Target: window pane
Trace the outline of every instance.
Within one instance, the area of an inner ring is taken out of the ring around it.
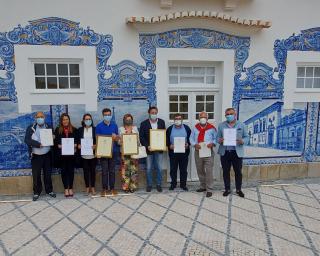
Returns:
[[[34,67],[35,75],[45,75],[45,71],[44,64],[34,64]]]
[[[178,67],[172,67],[174,66],[170,67],[169,68],[169,74],[178,74]]]
[[[297,76],[300,77],[304,77],[305,75],[305,67],[298,67],[297,70]]]
[[[178,76],[169,76],[169,84],[178,84]]]
[[[214,110],[214,103],[206,103],[206,111],[209,112],[213,112]]]
[[[58,64],[58,74],[61,75],[67,76],[68,74],[68,64]]]
[[[35,79],[35,83],[36,89],[46,89],[45,81],[45,77],[36,77]]]
[[[197,95],[196,97],[196,101],[204,101],[204,95]]]
[[[180,103],[180,110],[178,111],[183,112],[188,112],[188,103]]]
[[[204,111],[204,103],[196,103],[196,112],[199,112]]]
[[[68,89],[69,87],[69,81],[68,77],[59,77],[59,88],[62,89]]]
[[[206,95],[206,101],[214,101],[214,95]]]
[[[181,101],[188,101],[188,95],[181,95],[179,96],[180,100]]]
[[[314,74],[315,77],[320,77],[320,67],[315,67]]]
[[[204,83],[204,77],[189,77],[181,76],[180,78],[180,82],[183,83]]]
[[[56,64],[46,64],[46,69],[47,75],[57,75],[56,66]]]
[[[212,113],[208,113],[208,119],[214,119],[214,114]]]
[[[178,103],[170,103],[169,106],[169,112],[174,112],[174,113],[178,112]]]
[[[188,114],[182,114],[183,121],[184,120],[188,120]]]
[[[69,64],[70,74],[71,75],[79,75],[79,64]]]
[[[207,67],[207,75],[215,75],[215,68],[213,67]]]
[[[173,114],[169,114],[169,119],[172,120],[174,119],[174,115],[176,114],[171,113]]]
[[[312,88],[313,78],[306,78],[305,81],[305,88]]]
[[[199,118],[199,113],[196,113],[195,117],[197,121]]]
[[[178,101],[178,96],[176,95],[170,95],[169,98],[170,101]]]
[[[57,78],[55,77],[47,77],[47,88],[50,89],[57,89]]]
[[[193,74],[198,75],[204,75],[205,73],[205,68],[203,67],[194,67],[193,70]]]
[[[180,74],[190,74],[191,76],[192,72],[192,67],[180,67]]]
[[[304,78],[297,78],[297,88],[304,88]]]
[[[313,77],[313,67],[307,67],[306,70],[306,77]]]
[[[206,83],[209,84],[214,84],[215,82],[215,77],[213,76],[207,76],[206,79]]]
[[[315,78],[314,81],[314,86],[312,87],[316,88],[320,88],[320,78]]]
[[[78,77],[71,77],[70,80],[70,88],[73,89],[79,89],[80,87],[80,78]]]

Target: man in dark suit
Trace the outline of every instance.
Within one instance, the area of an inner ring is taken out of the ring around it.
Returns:
[[[183,124],[182,115],[177,112],[174,116],[174,124],[168,127],[166,134],[167,140],[167,144],[169,148],[170,169],[171,185],[169,190],[175,190],[177,183],[177,171],[179,166],[180,174],[180,186],[183,190],[188,191],[186,184],[187,180],[187,171],[190,149],[190,144],[189,137],[190,139],[191,129],[185,124]],[[184,152],[175,152],[175,138],[184,138]]]
[[[140,124],[140,128],[139,135],[141,144],[146,147],[147,155],[147,187],[145,191],[150,192],[152,188],[152,167],[156,168],[157,176],[157,185],[156,187],[158,192],[162,192],[162,186],[161,188],[162,180],[162,159],[163,151],[152,152],[150,146],[150,141],[149,137],[150,133],[150,129],[165,129],[165,121],[157,117],[158,111],[157,107],[153,106],[148,109],[149,118],[144,121]]]

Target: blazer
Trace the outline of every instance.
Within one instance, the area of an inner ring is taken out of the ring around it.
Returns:
[[[140,129],[139,133],[140,143],[147,148],[146,149],[147,154],[153,154],[153,152],[149,152],[148,148],[150,145],[149,137],[150,135],[150,129],[152,129],[149,119],[145,119],[140,125]],[[164,120],[158,118],[157,127],[157,129],[166,129]],[[158,151],[156,152],[162,153],[162,151]]]
[[[244,143],[243,145],[236,145],[235,149],[236,149],[237,156],[240,158],[244,157],[244,145],[248,144],[249,138],[248,133],[246,127],[242,122],[238,121],[237,121],[234,127],[236,130],[237,128],[237,138],[243,138],[241,139],[245,142]],[[217,140],[218,142],[219,140],[219,138],[223,138],[223,129],[225,128],[229,128],[227,123],[226,121],[221,123],[220,123],[218,127]],[[218,155],[219,153],[222,157],[225,154],[226,146],[222,145],[224,144],[219,144]]]
[[[65,134],[64,133],[60,134],[59,132],[59,128],[58,126],[55,130],[54,134],[55,134],[54,144],[55,148],[55,152],[57,156],[61,156],[61,149],[58,148],[59,143],[61,145],[62,138],[66,138]],[[77,144],[79,140],[78,135],[78,130],[75,128],[72,133],[71,132],[68,136],[68,138],[74,138],[74,143]],[[69,155],[68,157],[70,157]]]
[[[174,124],[169,127],[168,128],[166,132],[166,139],[168,147],[168,153],[170,157],[174,156],[174,150],[171,150],[169,146],[170,146],[170,138],[173,126],[174,126]],[[191,130],[188,125],[184,124],[183,125],[187,133],[187,139],[188,149],[187,147],[185,153],[188,156],[190,152],[190,145],[191,147],[190,140]]]

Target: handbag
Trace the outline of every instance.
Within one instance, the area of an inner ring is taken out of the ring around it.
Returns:
[[[146,158],[147,156],[146,150],[145,146],[139,146],[138,149],[138,154],[134,155],[131,155],[132,160],[133,159],[137,159]]]

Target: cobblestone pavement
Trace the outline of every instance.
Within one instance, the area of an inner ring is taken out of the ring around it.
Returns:
[[[173,192],[151,193],[138,192],[132,195],[101,198],[89,198],[79,193],[74,199],[64,199],[61,194],[55,199],[43,197],[37,202],[0,203],[0,255],[142,255],[280,255],[320,255],[320,182],[313,181],[295,182],[291,185],[261,186],[248,187],[243,190],[246,197],[243,199],[234,194],[225,199],[217,190],[211,198],[206,198],[204,194],[193,191],[185,192],[178,190]]]

